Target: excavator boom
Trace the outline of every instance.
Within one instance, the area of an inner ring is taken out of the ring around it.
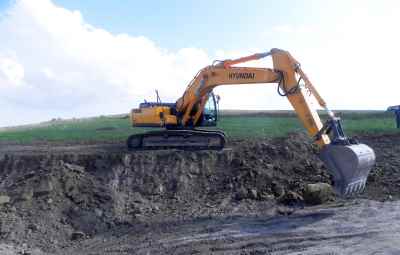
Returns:
[[[210,99],[215,99],[212,92],[215,87],[223,85],[237,85],[267,83],[277,83],[279,94],[288,98],[303,125],[320,149],[319,156],[333,177],[334,187],[338,194],[345,196],[363,191],[369,173],[375,162],[375,155],[373,150],[365,144],[358,144],[344,135],[340,119],[335,116],[301,68],[300,63],[296,60],[286,51],[278,49],[273,49],[268,52],[255,54],[237,59],[220,61],[199,71],[187,87],[182,97],[172,104],[158,102],[141,104],[141,108],[132,110],[131,118],[134,126],[157,126],[167,128],[167,130],[157,131],[141,135],[133,135],[128,140],[128,148],[145,148],[150,149],[159,148],[222,149],[226,141],[225,135],[220,131],[201,130],[193,128],[203,126],[216,125],[217,115],[205,110]],[[273,69],[269,68],[239,67],[235,65],[263,58],[272,56],[273,64]],[[328,120],[323,124],[312,102],[313,97],[328,114]]]

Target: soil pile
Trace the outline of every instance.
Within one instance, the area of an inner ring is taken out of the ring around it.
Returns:
[[[99,234],[130,226],[137,226],[137,232],[143,227],[164,222],[177,222],[202,217],[245,215],[291,214],[294,207],[304,206],[303,191],[308,183],[330,183],[330,178],[315,154],[315,149],[304,134],[293,134],[286,138],[251,141],[232,141],[229,149],[221,151],[149,151],[127,152],[122,144],[67,146],[63,145],[55,146],[40,145],[34,146],[9,146],[9,150],[2,149],[0,160],[0,238],[4,242],[13,244],[20,249],[31,249],[38,248],[53,254],[88,238],[93,238]],[[378,159],[377,167],[373,170],[366,193],[362,196],[381,200],[398,198],[400,190],[398,172],[400,161],[394,156],[400,152],[399,148],[394,149],[376,136],[361,140],[375,147]],[[383,139],[400,140],[400,135]]]

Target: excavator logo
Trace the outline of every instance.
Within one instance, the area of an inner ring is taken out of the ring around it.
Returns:
[[[242,79],[254,79],[255,77],[255,73],[247,72],[238,72],[236,73],[229,73],[229,79],[237,80]]]

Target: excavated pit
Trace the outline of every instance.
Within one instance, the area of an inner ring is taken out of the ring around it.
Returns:
[[[309,205],[302,195],[306,185],[312,183],[330,183],[330,177],[315,154],[315,149],[304,134],[293,134],[286,138],[251,141],[232,141],[226,150],[220,151],[186,151],[170,150],[129,152],[120,144],[51,144],[41,143],[30,145],[2,144],[0,151],[0,237],[2,242],[12,246],[15,253],[28,250],[32,254],[60,254],[69,249],[71,254],[78,254],[81,243],[94,242],[107,242],[98,238],[108,232],[114,237],[129,230],[135,232],[136,237],[154,237],[184,222],[202,219],[217,219],[221,217],[274,217],[278,215],[288,215]],[[400,135],[364,136],[359,139],[374,148],[377,155],[377,164],[370,175],[366,192],[355,199],[389,200],[397,200],[400,196],[400,161],[397,156],[399,152]],[[94,249],[81,254],[128,254],[123,252],[100,252],[93,243]],[[331,196],[323,202],[330,204],[342,202]],[[163,254],[161,247],[158,254]]]

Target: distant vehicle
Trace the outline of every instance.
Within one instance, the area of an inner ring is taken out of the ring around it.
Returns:
[[[400,105],[395,105],[397,106],[392,106],[388,107],[387,111],[391,111],[395,113],[396,119],[396,124],[397,128],[400,128]]]

